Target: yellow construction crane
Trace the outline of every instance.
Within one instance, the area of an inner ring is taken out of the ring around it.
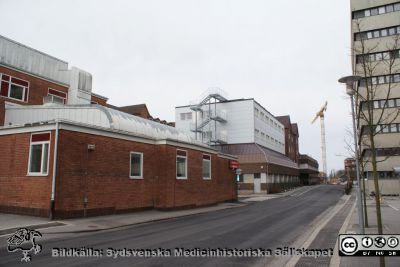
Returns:
[[[312,120],[311,124],[312,124],[319,118],[320,118],[321,128],[321,143],[322,157],[323,171],[326,176],[327,176],[327,170],[326,151],[325,132],[324,117],[327,107],[328,102],[326,101],[324,105],[321,108],[316,114],[315,118]]]

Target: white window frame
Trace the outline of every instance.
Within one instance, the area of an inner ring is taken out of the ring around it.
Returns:
[[[67,103],[68,93],[55,89],[49,87],[48,90],[47,96],[48,94],[48,96],[52,96],[54,98],[58,98],[63,100],[63,104],[66,104]],[[62,97],[51,93],[50,90],[56,91],[62,93],[66,95],[66,97],[64,98]]]
[[[34,133],[37,134],[50,134],[50,140],[48,141],[38,141],[32,142],[32,136],[35,134],[31,134],[31,136],[29,148],[28,167],[27,176],[38,176],[36,177],[44,176],[48,176],[49,172],[49,168],[50,168],[49,164],[50,160],[50,156],[51,148],[50,149],[51,133],[49,132],[44,132],[42,133]],[[34,145],[42,145],[41,165],[41,171],[39,172],[31,172],[31,162],[32,146]],[[44,155],[43,150],[43,148],[45,144],[48,144],[48,148],[47,163],[47,169],[46,173],[43,173],[43,163],[45,162],[43,159]]]
[[[14,100],[22,102],[28,102],[28,95],[27,97],[27,101],[25,101],[25,97],[29,88],[29,81],[24,80],[10,75],[6,75],[10,77],[8,83],[9,83],[8,88],[8,93],[7,97]],[[15,98],[10,96],[11,92],[11,85],[19,86],[19,87],[23,88],[23,94],[22,99]],[[28,83],[28,85],[27,87],[16,83],[12,82],[12,78],[14,78]]]
[[[211,180],[212,178],[212,158],[210,154],[203,154],[202,163],[202,174],[203,180]],[[203,167],[204,161],[208,161],[209,163],[209,169],[210,177],[204,177],[203,174]],[[209,161],[208,159],[204,159],[204,156],[208,156],[210,157]]]
[[[176,152],[176,157],[175,161],[176,169],[175,175],[176,173],[176,179],[183,180],[187,180],[188,178],[188,152],[187,150],[177,149]],[[178,167],[177,160],[179,158],[184,158],[185,160],[185,176],[183,177],[178,177],[177,175],[177,171]],[[178,155],[178,151],[181,151],[186,153],[186,156]]]
[[[132,179],[143,179],[143,154],[142,152],[138,152],[132,151],[130,152],[129,165],[129,178]],[[130,175],[132,174],[132,166],[131,162],[133,153],[135,155],[140,155],[140,175],[138,176],[134,176]]]

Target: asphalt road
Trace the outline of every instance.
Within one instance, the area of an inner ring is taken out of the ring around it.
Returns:
[[[223,248],[232,249],[256,249],[260,248],[274,250],[280,247],[290,246],[295,240],[309,228],[309,224],[328,208],[334,206],[343,194],[343,187],[337,186],[322,185],[313,187],[306,187],[290,196],[255,203],[247,206],[151,223],[127,227],[121,229],[82,234],[66,234],[61,237],[46,240],[45,238],[39,242],[43,247],[42,252],[33,256],[32,261],[28,263],[20,263],[21,252],[10,253],[6,251],[3,238],[0,247],[0,266],[127,266],[250,266],[260,262],[261,258],[253,257],[174,257],[175,248],[189,249],[194,248],[209,249]],[[107,256],[107,248],[118,249],[155,249],[162,248],[166,252],[171,251],[172,257],[119,257],[115,259]],[[103,257],[52,257],[52,250],[56,248],[83,248],[103,249]]]

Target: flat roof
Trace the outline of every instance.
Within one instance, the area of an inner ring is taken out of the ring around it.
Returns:
[[[255,101],[254,98],[243,98],[239,99],[234,99],[225,101],[217,102],[217,104],[220,103],[238,102],[243,101],[247,101],[251,100]],[[174,108],[183,108],[193,106],[191,105],[185,105],[181,106],[177,106]]]

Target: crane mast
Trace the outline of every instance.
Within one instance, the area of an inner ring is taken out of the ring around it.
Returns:
[[[321,132],[321,143],[322,161],[322,165],[324,174],[327,176],[327,168],[326,149],[325,131],[325,127],[324,116],[327,109],[327,100],[325,103],[320,110],[319,110],[314,118],[311,123],[313,124],[318,118],[320,118]]]

